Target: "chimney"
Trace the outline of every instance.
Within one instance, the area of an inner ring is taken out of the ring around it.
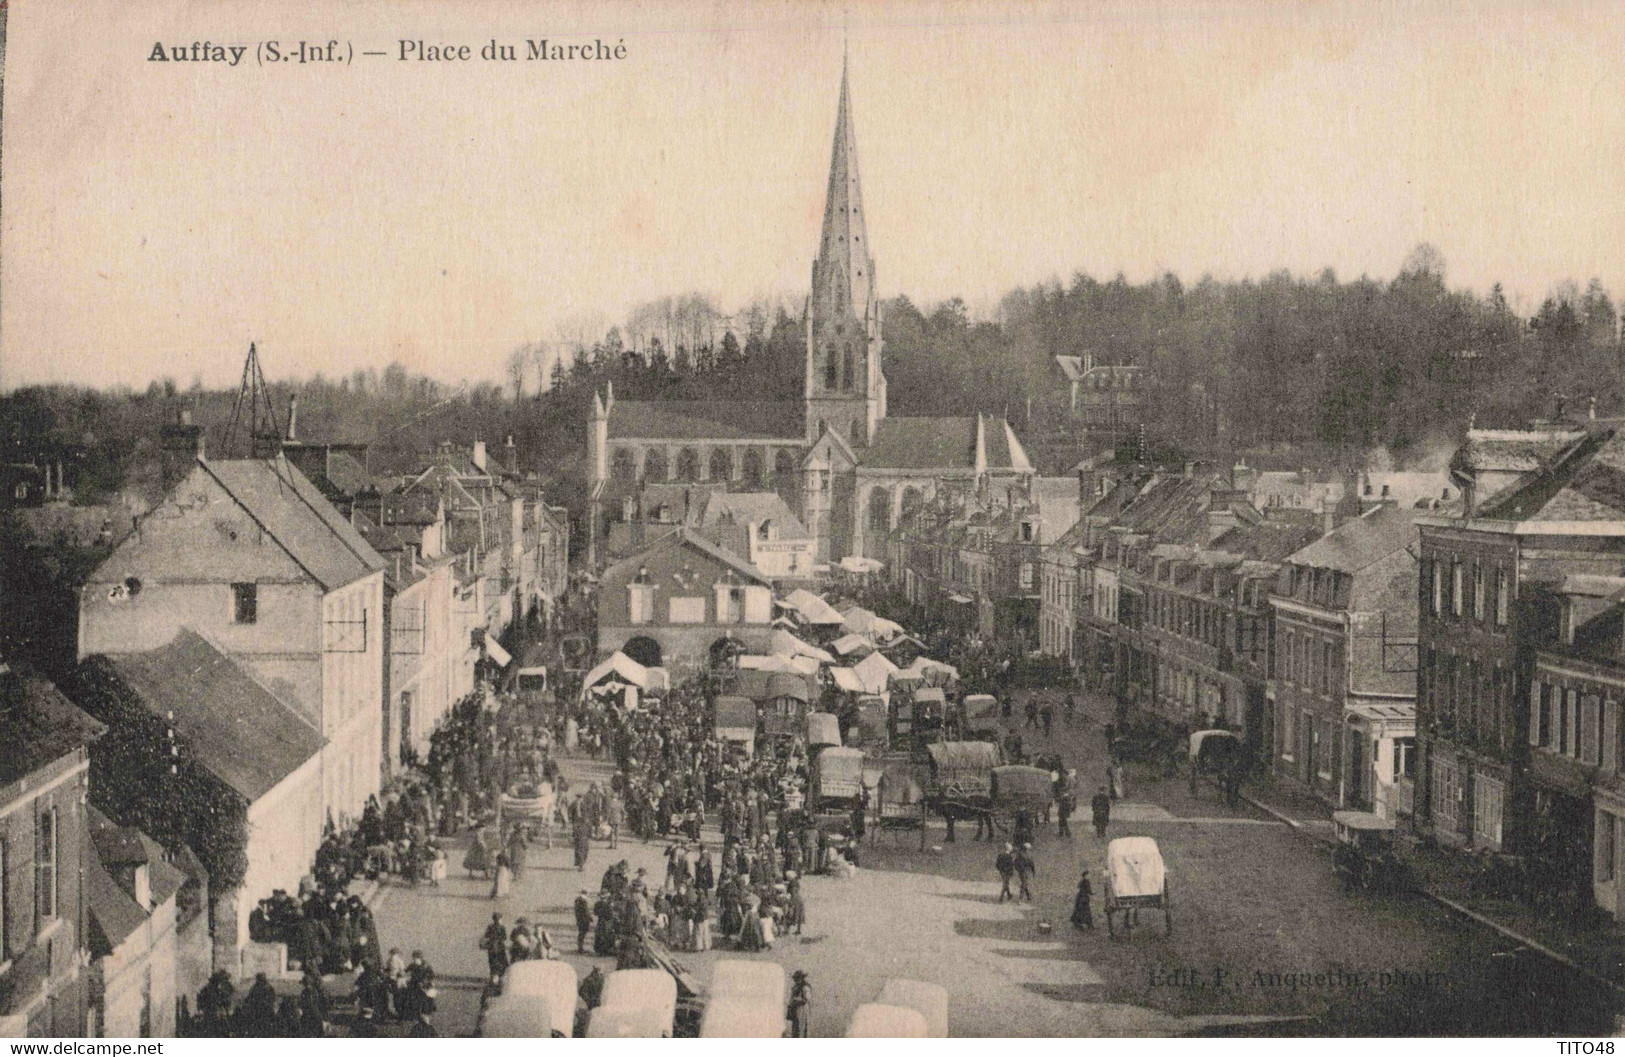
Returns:
[[[160,429],[160,465],[161,487],[166,496],[179,483],[204,456],[205,443],[202,429],[192,423],[190,410],[184,408],[179,410],[176,421]]]
[[[132,884],[132,894],[135,901],[144,911],[152,911],[152,903],[149,872],[149,864],[143,862],[134,865]]]
[[[289,400],[288,419],[286,433],[286,441],[297,443],[297,424],[298,402],[297,394],[292,394]]]
[[[1322,535],[1328,535],[1336,528],[1335,506],[1322,497],[1317,504],[1322,521]]]
[[[482,473],[486,471],[487,467],[487,458],[486,445],[483,440],[474,440],[471,456],[471,461]]]
[[[506,438],[505,447],[505,455],[506,465],[509,471],[514,473],[518,473],[517,455],[517,451],[512,434],[508,434]]]

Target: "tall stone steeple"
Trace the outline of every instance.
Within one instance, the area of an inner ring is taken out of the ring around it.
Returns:
[[[847,65],[844,59],[824,216],[817,259],[813,265],[808,311],[808,340],[806,374],[808,440],[816,440],[825,424],[855,448],[867,447],[873,437],[876,421],[885,415],[885,383],[881,368],[880,312],[875,292],[875,271],[868,241],[861,188]]]

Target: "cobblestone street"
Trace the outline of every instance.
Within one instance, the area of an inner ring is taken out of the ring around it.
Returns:
[[[810,922],[803,936],[782,937],[773,950],[756,956],[809,972],[815,990],[814,1035],[840,1035],[853,1009],[875,996],[888,976],[941,982],[951,994],[951,1031],[957,1036],[1168,1035],[1196,1033],[1483,1034],[1506,1012],[1491,974],[1494,953],[1507,944],[1422,899],[1343,895],[1324,847],[1249,808],[1231,812],[1208,786],[1193,799],[1183,778],[1157,782],[1131,770],[1127,800],[1119,804],[1107,838],[1141,833],[1157,839],[1168,865],[1174,907],[1172,936],[1164,936],[1160,916],[1148,914],[1130,937],[1111,940],[1098,924],[1104,843],[1095,837],[1083,806],[1069,841],[1047,826],[1036,844],[1037,882],[1032,904],[999,903],[993,846],[931,829],[923,852],[916,833],[884,834],[864,847],[864,868],[849,882],[812,876],[805,886]],[[539,919],[563,949],[575,949],[571,903],[580,887],[596,890],[602,870],[622,857],[662,878],[664,845],[633,840],[613,851],[596,842],[585,873],[571,867],[569,847],[534,848],[525,874],[502,901],[491,901],[487,882],[460,875],[461,848],[452,850],[453,876],[439,887],[387,888],[378,902],[384,947],[424,948],[441,975],[441,1033],[466,1035],[474,1028],[485,962],[475,943],[492,910]],[[1086,792],[1102,767],[1100,703],[1088,721],[1056,732],[1043,751],[1060,751],[1078,771]],[[1075,880],[1083,863],[1096,879],[1096,932],[1077,932],[1069,923]],[[677,955],[705,981],[715,959],[738,956],[726,951]],[[1605,1030],[1607,1016],[1566,1012],[1566,1029]],[[572,781],[607,778],[603,765],[577,760],[570,765]],[[612,959],[569,955],[582,975],[595,963],[609,971]]]

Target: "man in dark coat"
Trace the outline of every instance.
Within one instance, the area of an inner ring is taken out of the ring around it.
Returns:
[[[1093,824],[1098,837],[1104,840],[1110,820],[1111,799],[1107,792],[1106,787],[1101,786],[1091,801],[1091,807]]]
[[[1007,899],[1015,899],[1011,891],[1011,881],[1015,871],[1015,864],[1011,845],[1007,843],[1001,853],[996,857],[995,866],[1001,880],[1001,890],[998,902],[1002,903]]]
[[[695,887],[701,891],[710,892],[715,886],[715,880],[714,863],[708,848],[702,846],[698,860],[695,866]]]
[[[588,890],[581,889],[574,902],[574,909],[575,919],[578,935],[578,953],[586,953],[585,943],[593,924],[593,912]]]
[[[489,975],[493,984],[500,981],[509,963],[507,952],[507,931],[503,925],[501,913],[493,913],[491,922],[487,927],[480,941],[480,948],[487,953]]]

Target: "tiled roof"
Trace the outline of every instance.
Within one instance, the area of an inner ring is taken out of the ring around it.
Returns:
[[[1484,518],[1521,521],[1625,521],[1625,431],[1604,431],[1589,435],[1562,451],[1539,471],[1495,498],[1476,513]]]
[[[804,412],[801,404],[742,401],[617,401],[613,403],[608,416],[608,430],[610,438],[631,438],[685,440],[727,440],[750,439],[777,440],[800,439],[804,437]]]
[[[146,709],[163,718],[173,712],[172,726],[209,773],[253,803],[321,750],[325,738],[298,714],[196,632],[183,627],[169,644],[147,652],[97,659],[138,695]]]
[[[696,519],[698,531],[714,542],[742,557],[750,554],[749,525],[770,522],[777,526],[779,539],[787,541],[811,538],[810,534],[777,493],[732,493],[712,492]]]
[[[1028,473],[1033,472],[1033,467],[1022,445],[1006,419],[982,415],[986,468],[991,471],[1006,470]]]
[[[1543,430],[1525,431],[1503,430],[1470,430],[1465,444],[1452,457],[1452,466],[1465,469],[1526,472],[1538,470],[1586,435],[1580,430]]]
[[[97,956],[108,955],[145,924],[149,916],[111,876],[98,856],[94,853],[86,857],[85,870],[85,893],[92,928],[90,947]]]
[[[860,465],[867,467],[893,469],[944,469],[971,470],[975,467],[976,421],[974,417],[919,417],[915,418],[885,418],[877,422],[873,442],[860,456]]]
[[[1365,516],[1352,519],[1308,546],[1289,556],[1287,561],[1295,565],[1355,573],[1399,550],[1408,546],[1416,539],[1415,519],[1425,511],[1409,508],[1382,507]]]
[[[0,785],[7,785],[40,768],[46,766],[99,735],[105,728],[79,709],[45,679],[0,667],[0,743],[7,747],[0,754]]]
[[[315,579],[329,590],[354,582],[384,567],[385,561],[294,466],[285,460],[243,460],[202,461],[201,466]]]
[[[147,869],[149,898],[154,907],[162,905],[185,884],[187,873],[165,861],[162,850],[156,842],[136,828],[118,826],[91,806],[87,812],[93,854],[87,858],[86,887],[93,928],[93,946],[99,955],[108,954],[141,926],[149,915],[109,871],[113,867],[126,863],[143,864]]]

